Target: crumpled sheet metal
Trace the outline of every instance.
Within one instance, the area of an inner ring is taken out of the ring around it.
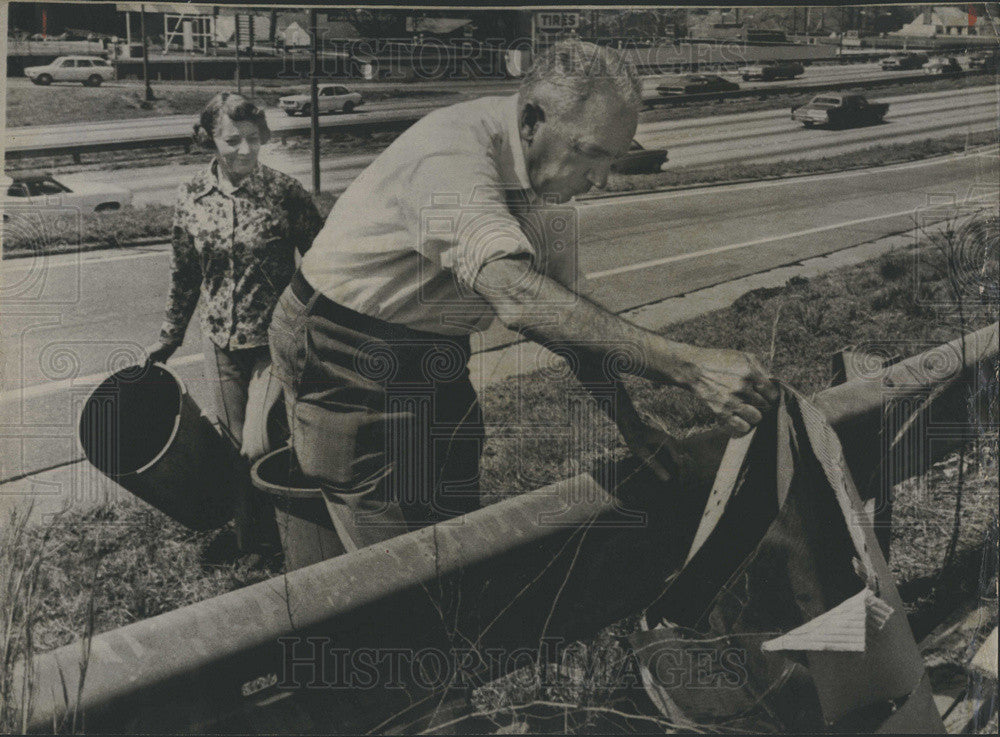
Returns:
[[[650,697],[669,718],[756,731],[818,731],[833,728],[875,733],[887,728],[940,734],[945,729],[933,703],[922,660],[907,621],[904,608],[870,526],[862,524],[864,512],[837,436],[820,412],[790,388],[784,386],[779,407],[748,436],[730,442],[684,568],[669,583],[664,595],[647,613],[647,623],[630,638]]]

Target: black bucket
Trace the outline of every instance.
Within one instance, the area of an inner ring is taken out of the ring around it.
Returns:
[[[208,530],[221,527],[231,519],[236,491],[240,483],[240,460],[230,443],[224,440],[187,392],[179,377],[162,363],[146,366],[133,366],[117,372],[104,381],[86,400],[79,423],[79,439],[87,459],[101,472],[132,493],[191,529]]]
[[[287,446],[261,457],[251,468],[252,485],[269,497],[275,508],[275,517],[284,553],[286,570],[295,570],[344,553],[345,549],[332,523],[321,490],[301,474],[291,447]]]

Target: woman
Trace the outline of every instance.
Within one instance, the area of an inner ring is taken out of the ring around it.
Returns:
[[[200,295],[203,300],[201,319],[206,373],[213,384],[218,424],[246,460],[254,460],[269,450],[266,434],[268,409],[282,396],[279,384],[270,380],[268,328],[276,302],[295,272],[295,250],[305,254],[323,223],[311,196],[295,179],[258,163],[259,150],[271,135],[262,109],[239,95],[221,92],[206,105],[195,128],[195,136],[203,145],[214,146],[216,154],[209,166],[180,188],[174,217],[171,283],[166,314],[158,343],[148,352],[150,361],[164,362],[179,348]],[[248,481],[237,507],[237,542],[243,553],[259,548],[267,520],[253,501],[254,495]]]

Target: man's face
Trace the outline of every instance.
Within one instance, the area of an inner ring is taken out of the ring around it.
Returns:
[[[590,190],[592,186],[604,187],[612,162],[627,151],[637,125],[637,116],[623,105],[615,94],[595,94],[560,119],[546,114],[541,104],[528,101],[521,107],[521,130],[529,176],[534,192],[552,197],[559,202],[565,202]]]

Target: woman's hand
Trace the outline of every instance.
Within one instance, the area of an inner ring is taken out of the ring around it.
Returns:
[[[178,347],[177,345],[159,342],[148,347],[147,352],[148,356],[147,363],[160,363],[165,364],[168,359],[174,354]]]

